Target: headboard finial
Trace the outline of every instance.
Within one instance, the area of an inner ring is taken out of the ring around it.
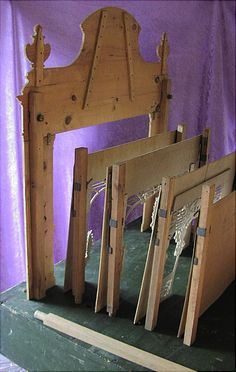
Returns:
[[[44,44],[44,38],[41,25],[36,25],[34,28],[33,43],[31,44],[27,44],[25,49],[28,60],[32,63],[32,67],[35,72],[35,86],[39,86],[42,85],[43,79],[43,73],[44,61],[46,61],[50,54],[51,48],[49,44]]]
[[[168,40],[167,33],[163,33],[162,36],[162,38],[160,44],[157,49],[157,55],[160,57],[161,61],[161,72],[163,75],[167,74],[167,58],[169,54],[169,45]]]

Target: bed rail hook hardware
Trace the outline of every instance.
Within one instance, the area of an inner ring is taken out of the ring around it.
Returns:
[[[117,228],[118,226],[118,221],[113,219],[110,219],[109,224],[110,227]]]
[[[159,213],[158,211],[159,217],[166,218],[167,216],[167,210],[165,209],[159,209]]]
[[[206,228],[204,228],[198,227],[197,230],[196,235],[197,233],[197,236],[205,237],[206,235]]]

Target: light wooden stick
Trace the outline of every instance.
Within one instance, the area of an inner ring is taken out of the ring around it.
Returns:
[[[193,370],[160,357],[124,343],[87,328],[65,319],[52,313],[46,314],[37,310],[34,314],[35,318],[43,321],[43,324],[58,331],[99,348],[127,360],[155,371],[164,371],[171,372],[177,371],[181,372],[188,371],[193,371]]]

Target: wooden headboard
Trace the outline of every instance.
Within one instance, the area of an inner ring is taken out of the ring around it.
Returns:
[[[28,83],[23,90],[22,100],[25,105],[27,95],[32,91],[42,92],[43,98],[40,110],[42,124],[45,124],[45,134],[50,133],[52,134],[106,122],[150,113],[155,111],[160,103],[161,95],[161,83],[167,73],[167,66],[166,62],[169,51],[166,34],[164,34],[158,50],[160,62],[153,63],[145,62],[140,54],[138,40],[140,26],[133,16],[121,9],[109,7],[97,11],[88,16],[82,24],[83,40],[79,55],[70,66],[55,68],[44,68],[44,62],[50,55],[50,44],[45,44],[41,26],[36,26],[32,45],[26,45],[26,55],[31,62],[33,68],[28,74]]]
[[[138,38],[140,30],[140,26],[133,16],[119,8],[108,7],[99,10],[88,16],[82,24],[83,40],[79,55],[71,65],[65,67],[51,68],[44,68],[44,63],[50,55],[50,44],[45,44],[41,25],[36,26],[32,44],[26,44],[26,55],[32,64],[32,70],[27,74],[28,81],[19,98],[23,106],[24,143],[25,159],[26,223],[27,244],[28,298],[40,298],[44,296],[46,289],[54,284],[53,261],[53,184],[52,176],[53,158],[53,145],[56,134],[84,127],[146,114],[150,115],[149,136],[167,130],[167,112],[170,84],[167,74],[167,58],[169,51],[167,36],[163,35],[158,51],[160,62],[150,63],[144,61],[139,52]]]

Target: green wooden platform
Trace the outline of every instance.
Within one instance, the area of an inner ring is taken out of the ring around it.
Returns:
[[[190,249],[185,250],[176,277],[173,296],[161,304],[159,320],[156,329],[152,332],[145,331],[143,321],[138,325],[133,325],[133,320],[147,248],[150,233],[139,233],[140,220],[129,225],[126,231],[126,244],[125,263],[122,276],[120,309],[116,318],[109,318],[105,311],[95,314],[93,310],[95,299],[99,253],[99,242],[95,243],[86,271],[86,292],[83,305],[74,305],[71,293],[63,294],[64,263],[57,264],[55,269],[57,286],[48,291],[47,297],[41,301],[26,301],[25,282],[7,291],[1,295],[1,353],[23,368],[29,371],[77,371],[81,370],[92,371],[140,371],[145,369],[108,353],[47,328],[40,321],[33,319],[33,314],[36,309],[47,313],[51,312],[126,343],[199,371],[235,371],[234,339],[235,289],[234,283],[227,289],[223,295],[200,319],[196,344],[191,347],[183,346],[183,340],[176,337],[183,301],[183,296],[186,285],[191,253]],[[171,256],[167,265],[171,265]]]

